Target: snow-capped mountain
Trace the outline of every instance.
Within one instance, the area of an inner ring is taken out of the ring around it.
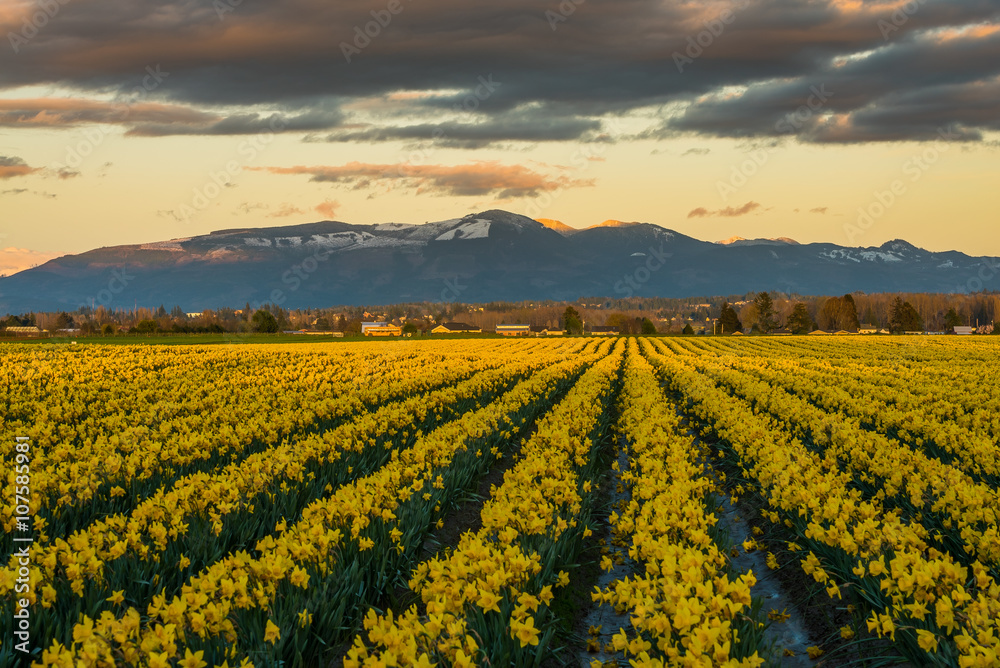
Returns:
[[[842,247],[832,244],[800,244],[790,239],[732,239],[717,243],[701,241],[653,224],[610,221],[582,230],[551,220],[538,221],[505,211],[491,210],[441,222],[358,225],[329,221],[280,227],[227,229],[200,236],[101,249],[62,257],[0,280],[0,312],[72,309],[85,305],[116,307],[180,305],[187,310],[270,302],[295,307],[423,301],[570,300],[585,296],[690,296],[735,294],[755,290],[776,290],[806,294],[842,294],[854,290],[952,292],[966,290],[983,266],[997,267],[996,259],[971,257],[957,252],[932,253],[900,240],[869,248]]]

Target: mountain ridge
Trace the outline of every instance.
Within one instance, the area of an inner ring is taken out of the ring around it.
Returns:
[[[841,294],[854,291],[956,292],[969,282],[985,260],[954,251],[930,252],[898,239],[873,248],[844,247],[828,243],[799,244],[790,239],[736,240],[728,244],[703,241],[651,223],[610,221],[570,232],[554,225],[502,210],[489,210],[448,220],[418,224],[397,223],[355,224],[329,220],[285,226],[228,228],[203,235],[97,249],[57,258],[0,280],[0,311],[73,310],[83,305],[116,308],[178,304],[189,310],[272,302],[288,307],[376,304],[412,301],[470,302],[538,300],[572,300],[585,296],[652,296],[679,297],[744,293],[753,290],[775,290],[805,294]]]

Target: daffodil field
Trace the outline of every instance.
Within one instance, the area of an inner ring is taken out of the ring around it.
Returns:
[[[26,599],[30,652],[8,631],[0,637],[0,666],[401,666],[672,665],[695,666],[863,665],[1000,666],[1000,389],[996,374],[1000,346],[989,337],[854,337],[480,339],[219,346],[6,346],[0,349],[5,496],[0,512],[5,531],[0,603],[7,627]],[[809,652],[791,650],[779,630],[794,615],[801,617]],[[25,530],[15,488],[30,501],[30,548],[14,537]],[[30,477],[17,472],[18,437],[31,444]],[[588,615],[616,621],[588,626]],[[760,554],[758,567],[736,558]]]

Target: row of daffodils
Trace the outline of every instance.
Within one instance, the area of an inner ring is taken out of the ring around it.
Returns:
[[[665,396],[650,364],[638,354],[637,345],[632,340],[619,403],[618,432],[628,441],[628,468],[620,475],[625,488],[631,490],[631,498],[620,513],[610,515],[615,534],[627,548],[635,576],[617,579],[593,598],[629,615],[631,630],[621,629],[613,638],[614,649],[631,658],[632,666],[758,666],[764,663],[757,650],[761,640],[756,622],[750,617],[751,589],[756,582],[753,572],[732,577],[725,571],[729,560],[715,540],[716,517],[705,506],[715,488],[704,454],[682,427],[674,405]],[[611,557],[604,556],[605,568],[612,570]]]
[[[740,385],[751,399],[734,396],[726,383],[724,358],[676,353],[663,343],[645,345],[650,358],[673,390],[685,398],[691,412],[719,438],[719,444],[768,507],[762,513],[773,522],[788,527],[794,534],[794,547],[808,550],[801,567],[838,600],[847,589],[870,610],[867,629],[891,639],[896,650],[916,665],[997,666],[1000,658],[1000,587],[985,564],[977,559],[960,559],[967,554],[963,547],[956,556],[934,545],[940,541],[921,523],[919,513],[911,516],[886,504],[889,493],[867,495],[856,483],[857,467],[850,461],[855,456],[872,463],[880,459],[869,440],[857,445],[828,438],[829,454],[803,443],[793,434],[782,415],[796,405],[785,399],[781,418],[753,406],[767,392],[764,386]],[[928,504],[945,509],[966,500],[961,492],[940,503],[929,499]],[[966,545],[986,548],[983,536],[970,528]],[[938,479],[930,474],[923,483],[925,494]],[[808,424],[808,418],[801,415],[796,425]],[[896,465],[906,467],[910,463],[902,458]],[[896,491],[904,491],[905,483],[899,482]]]
[[[130,512],[101,519],[65,538],[56,538],[50,545],[38,540],[31,548],[31,560],[38,572],[32,597],[41,592],[41,620],[51,623],[50,635],[67,639],[79,613],[94,617],[113,607],[114,591],[129,591],[128,602],[147,602],[154,593],[178,591],[186,575],[195,573],[233,549],[252,544],[267,535],[281,517],[295,517],[309,501],[334,487],[372,472],[386,462],[392,450],[412,442],[418,434],[456,416],[479,401],[485,401],[511,385],[514,380],[545,365],[549,359],[528,352],[523,356],[514,355],[476,364],[477,373],[467,381],[381,406],[370,413],[361,410],[353,421],[330,430],[259,452],[213,472],[188,475],[170,486],[159,489]],[[0,578],[0,594],[7,595],[13,589],[18,565],[16,555]],[[574,350],[573,345],[552,348],[553,355]]]
[[[193,348],[164,346],[151,351],[148,346],[123,346],[100,350],[89,346],[65,355],[62,363],[33,359],[30,346],[3,355],[6,369],[38,369],[27,382],[7,386],[20,392],[18,400],[29,403],[31,408],[12,412],[3,425],[30,439],[47,456],[32,469],[32,506],[42,511],[40,519],[59,533],[79,528],[100,513],[116,511],[184,474],[213,469],[251,451],[264,449],[311,431],[326,429],[372,405],[412,394],[429,386],[445,386],[475,371],[475,359],[502,359],[511,348],[508,342],[495,342],[478,350],[468,340],[455,351],[440,343],[415,350],[401,343],[380,347],[362,344],[345,344],[334,353],[316,349],[283,354],[273,346],[255,346],[233,351],[212,347]],[[7,531],[13,530],[13,505],[0,506],[0,519]],[[12,449],[9,438],[0,449]]]
[[[506,445],[574,379],[585,365],[605,356],[597,343],[568,355],[564,347],[548,345],[531,356],[541,369],[498,397],[425,434],[418,434],[410,447],[393,449],[388,461],[372,473],[342,485],[305,507],[294,524],[278,521],[275,531],[258,541],[252,551],[228,553],[190,578],[176,595],[156,594],[144,609],[104,610],[96,619],[85,615],[76,623],[66,644],[56,640],[43,654],[42,665],[59,665],[69,660],[75,665],[163,665],[192,655],[220,664],[236,658],[265,663],[283,658],[297,662],[319,653],[354,624],[368,604],[377,602],[419,550],[427,534],[440,518],[443,508],[471,485]],[[121,597],[112,595],[112,605],[122,605]]]
[[[831,616],[800,659],[956,667],[1000,667],[1000,389],[995,379],[1000,337],[586,337],[210,346],[7,345],[0,350],[0,412],[8,489],[15,489],[14,435],[32,438],[29,491],[32,544],[16,555],[14,503],[0,504],[1,542],[11,555],[0,572],[0,616],[29,604],[33,667],[308,667],[342,661],[347,666],[530,666],[594,660],[592,665],[752,667],[782,663],[785,612],[762,613],[763,592],[775,587]],[[8,637],[0,638],[0,668],[25,664]]]
[[[355,639],[344,666],[429,665],[538,665],[550,645],[553,632],[549,605],[559,588],[570,582],[563,568],[578,551],[587,528],[593,493],[590,479],[607,424],[606,412],[620,373],[624,344],[619,341],[612,352],[591,367],[553,411],[538,423],[536,433],[522,445],[516,465],[505,473],[503,485],[495,489],[481,511],[482,529],[465,533],[452,552],[420,563],[408,585],[423,601],[397,616],[369,613],[364,622],[365,632]]]

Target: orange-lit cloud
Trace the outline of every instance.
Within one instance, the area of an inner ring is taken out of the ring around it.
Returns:
[[[738,207],[728,207],[716,210],[709,210],[703,207],[696,208],[689,212],[687,218],[694,218],[714,216],[725,217],[736,217],[748,214],[761,207],[761,205],[753,200]]]
[[[339,166],[252,167],[247,169],[253,171],[266,171],[273,174],[308,175],[311,181],[337,183],[357,189],[369,188],[375,185],[398,185],[415,190],[417,194],[425,193],[470,196],[494,195],[500,199],[532,196],[565,188],[586,187],[594,185],[594,179],[575,179],[563,175],[547,176],[520,165],[503,165],[496,161],[483,161],[459,166],[399,164],[376,164],[353,162]]]
[[[31,174],[40,171],[41,168],[34,168],[30,166],[21,158],[8,156],[0,156],[0,179],[7,179]]]
[[[289,203],[283,203],[280,207],[273,211],[267,214],[267,218],[276,218],[287,217],[295,215],[300,215],[306,213],[302,209]]]
[[[204,126],[222,119],[216,114],[200,111],[187,106],[146,102],[139,102],[132,104],[77,98],[54,98],[15,99],[0,99],[0,126],[18,128],[41,127],[74,127],[78,125],[91,123],[110,124],[159,123],[169,124],[198,125]]]
[[[336,213],[340,206],[339,201],[327,199],[315,207],[315,211],[316,211],[329,219],[335,219]]]
[[[343,118],[339,109],[313,109],[295,113],[281,112],[238,111],[225,114],[184,105],[154,102],[119,102],[77,98],[0,99],[0,127],[19,128],[69,128],[90,124],[119,125],[127,128],[126,136],[211,135],[230,135],[266,132],[328,130],[339,126]]]

